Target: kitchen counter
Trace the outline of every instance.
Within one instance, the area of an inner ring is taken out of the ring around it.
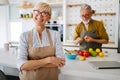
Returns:
[[[109,60],[114,61],[120,61],[120,54],[114,53],[109,53],[108,56],[102,58],[98,57],[90,57],[85,60],[86,61],[80,61],[78,57],[74,60],[70,60],[66,58],[66,65],[64,67],[60,68],[61,72],[59,78],[59,80],[120,80],[120,69],[112,69],[102,70],[98,70],[91,66],[88,62],[91,61],[111,61]],[[5,71],[5,74],[10,75],[18,76],[19,74],[19,72],[16,65],[17,61],[16,63],[16,55],[17,57],[16,53],[13,52],[13,50],[7,51],[3,50],[5,49],[0,49],[0,70],[1,68],[4,73]]]
[[[0,69],[7,75],[18,76],[19,75],[19,71],[18,71],[17,66],[16,63],[17,65],[16,57],[17,55],[15,49],[10,49],[9,51],[3,50],[5,49],[0,48]]]
[[[116,46],[112,43],[108,43],[110,44],[103,44],[102,47],[102,51],[106,53],[112,53],[110,52],[114,53],[117,53],[119,51],[117,49],[119,48],[115,47]],[[64,43],[63,41],[62,45],[64,49],[72,50],[76,50],[74,49],[79,50],[79,44],[75,44],[71,41]]]
[[[97,56],[98,57],[89,57],[85,59],[87,60],[83,61],[80,61],[78,57],[74,60],[72,60],[66,59],[66,64],[65,66],[61,68],[61,80],[120,80],[120,69],[97,69],[92,66],[89,62],[90,61],[120,61],[120,54],[114,53],[109,54],[111,53],[108,54],[108,55],[102,58]]]
[[[66,42],[64,43],[63,41],[62,45],[65,47],[79,47],[79,44],[74,44],[71,40],[70,42]],[[104,48],[113,49],[117,49],[117,47],[114,47],[114,43],[109,43],[107,44],[103,44],[102,47]]]

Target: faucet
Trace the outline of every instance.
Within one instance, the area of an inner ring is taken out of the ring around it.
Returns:
[[[18,48],[18,42],[9,42],[9,47],[12,48]]]
[[[18,42],[9,42],[9,47],[12,48],[13,48],[14,52],[12,52],[16,54],[18,49]]]

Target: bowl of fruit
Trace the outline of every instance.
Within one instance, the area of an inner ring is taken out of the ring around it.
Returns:
[[[76,59],[77,55],[78,54],[74,51],[68,51],[68,49],[65,53],[65,54],[67,58],[72,60]]]

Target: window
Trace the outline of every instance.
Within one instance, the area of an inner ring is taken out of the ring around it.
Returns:
[[[22,32],[22,23],[19,19],[19,9],[15,6],[18,6],[18,4],[10,4],[9,7],[9,20],[10,24],[9,22],[10,26],[9,24],[8,36],[9,42],[18,42],[19,40],[20,35]]]
[[[15,42],[13,41],[18,42],[19,40],[20,35],[22,32],[22,22],[10,22],[10,41],[11,41]]]

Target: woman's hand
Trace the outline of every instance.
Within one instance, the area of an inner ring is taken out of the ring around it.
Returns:
[[[54,57],[47,57],[46,59],[48,63],[48,64],[52,64],[58,67],[61,67],[65,65],[65,59],[64,58]]]

